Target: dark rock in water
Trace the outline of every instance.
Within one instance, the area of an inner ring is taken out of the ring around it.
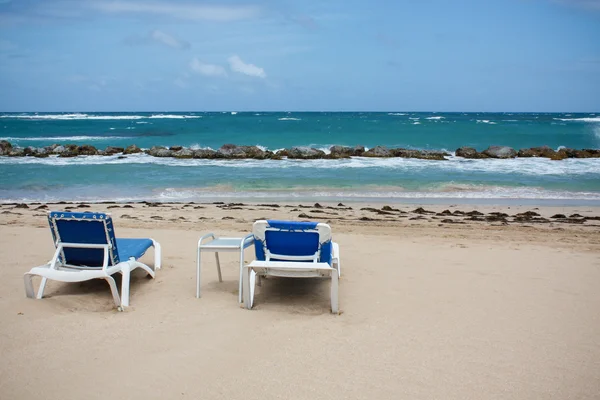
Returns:
[[[27,156],[31,156],[39,158],[43,158],[48,157],[50,152],[48,148],[42,147],[41,148],[31,147],[31,146],[24,149],[25,154],[23,155]]]
[[[435,151],[417,150],[413,150],[400,148],[390,149],[391,156],[395,157],[410,158],[432,160],[446,160],[445,156],[449,156],[449,154],[444,152]]]
[[[77,151],[78,155],[97,155],[97,150],[94,146],[85,144],[87,145],[82,145],[78,147]]]
[[[363,153],[363,156],[368,157],[390,157],[393,155],[392,154],[389,149],[384,146],[376,146]]]
[[[335,145],[337,146],[332,146],[330,149],[330,153],[327,158],[335,159],[344,158],[349,158],[353,153],[353,149],[349,147],[345,146],[339,146]]]
[[[554,219],[561,218],[567,218],[566,215],[562,214],[556,214],[550,217],[550,218]]]
[[[123,155],[121,155],[116,158],[118,159],[126,159],[127,157]]]
[[[424,150],[425,151],[421,151],[419,156],[415,157],[416,158],[428,160],[447,160],[446,157],[451,155],[448,153],[440,151],[436,151]]]
[[[571,218],[583,218],[583,216],[579,214],[575,213],[576,214],[572,214],[568,217]]]
[[[436,214],[438,216],[446,216],[453,215],[452,212],[446,209],[441,212]]]
[[[186,148],[181,148],[181,149],[172,153],[173,157],[181,159],[192,158],[193,158],[194,154],[194,151],[190,149]]]
[[[599,158],[600,156],[600,150],[598,149],[584,149],[580,150],[576,150],[575,153],[575,158]]]
[[[398,212],[401,210],[393,208],[389,206],[385,205],[386,206],[383,206],[381,210],[386,211],[393,211]]]
[[[106,155],[112,155],[125,152],[124,151],[124,148],[120,147],[107,146],[103,153]]]
[[[146,152],[148,154],[155,157],[170,157],[173,155],[173,151],[172,151],[161,146],[154,146]]]
[[[273,153],[271,152],[267,152],[263,150],[256,146],[241,146],[241,147],[245,154],[247,158],[258,159],[262,159],[269,158],[271,157]]]
[[[172,146],[168,149],[174,152],[176,152],[181,150],[184,148],[181,146]]]
[[[130,154],[134,154],[141,153],[142,151],[137,145],[133,144],[124,149],[123,154],[127,155]]]
[[[199,149],[193,151],[193,158],[200,159],[212,159],[217,158],[217,152],[211,149]]]
[[[346,206],[342,203],[338,203],[338,205],[336,206],[340,207],[344,207]]]
[[[456,150],[455,155],[461,157],[471,159],[478,159],[487,158],[489,157],[485,154],[479,153],[475,148],[469,147],[460,147],[460,148]]]
[[[67,157],[65,158],[75,157],[79,155],[79,147],[75,144],[68,144],[63,147],[63,151],[59,153],[59,157]]]
[[[557,153],[557,155],[561,156],[563,158],[575,158],[577,150],[569,148],[561,148]]]
[[[57,146],[52,149],[52,153],[60,155],[62,152],[66,151],[65,147],[60,145],[58,146]]]
[[[25,153],[25,149],[18,147],[14,147],[9,151],[8,156],[13,157],[22,157],[26,155]]]
[[[29,146],[24,149],[24,155],[27,156],[34,156],[40,151],[35,147]]]
[[[173,152],[171,150],[165,149],[160,149],[162,150],[158,150],[155,155],[157,157],[163,157],[163,158],[167,157],[171,157],[173,156]]]
[[[517,156],[517,152],[513,148],[506,146],[490,146],[485,151],[481,152],[491,158],[505,159],[510,158],[514,158]]]
[[[274,154],[278,157],[288,157],[288,149],[282,149],[280,150],[279,150]]]
[[[323,208],[323,206],[318,203],[315,203],[313,207],[316,208]]]
[[[365,151],[365,147],[361,145],[358,145],[353,148],[353,152],[352,156],[363,156]]]
[[[145,151],[145,153],[151,156],[156,156],[157,152],[160,150],[165,150],[166,148],[162,146],[152,146],[151,148]]]
[[[0,155],[8,155],[10,152],[12,148],[12,144],[9,142],[5,140],[0,140]]]
[[[267,158],[267,152],[261,149],[256,146],[239,146],[232,144],[225,144],[217,151],[218,157],[222,158],[245,159],[249,158],[256,159],[263,159]]]
[[[539,147],[535,147],[527,149],[521,149],[517,152],[518,157],[537,157],[552,158],[556,158],[557,154],[554,150],[547,146],[543,146]]]
[[[288,158],[293,159],[320,159],[325,157],[324,151],[318,149],[305,147],[293,147],[287,150]]]

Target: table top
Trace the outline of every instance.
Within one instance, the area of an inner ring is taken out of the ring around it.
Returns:
[[[241,245],[242,237],[236,238],[226,237],[228,238],[215,238],[215,239],[200,245],[199,248],[208,250],[213,249],[240,249]],[[244,244],[244,248],[248,247],[254,244],[254,239],[250,237]]]

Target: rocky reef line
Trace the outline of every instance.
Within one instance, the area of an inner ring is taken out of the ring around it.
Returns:
[[[61,145],[57,144],[43,147],[21,147],[13,146],[10,142],[3,140],[0,144],[0,156],[15,157],[23,157],[27,156],[42,158],[51,156],[66,157],[71,157],[97,155],[103,156],[118,155],[125,157],[131,154],[144,153],[154,157],[168,157],[182,159],[267,159],[278,160],[283,158],[294,159],[341,159],[355,157],[393,158],[391,157],[433,160],[445,160],[452,155],[444,151],[419,150],[400,148],[388,148],[384,146],[376,146],[367,150],[362,146],[349,147],[345,146],[331,146],[329,155],[320,149],[305,147],[293,147],[274,152],[262,149],[256,146],[240,146],[232,144],[225,144],[217,150],[207,149],[193,149],[180,146],[165,147],[157,146],[144,150],[135,145],[131,145],[125,148],[121,147],[108,146],[103,150],[87,144],[82,145],[70,144]],[[557,151],[545,146],[517,150],[506,146],[491,146],[480,152],[471,147],[459,147],[454,155],[469,159],[502,159],[534,157],[548,158],[554,160],[561,160],[569,158],[600,158],[600,149],[577,149],[563,148]]]

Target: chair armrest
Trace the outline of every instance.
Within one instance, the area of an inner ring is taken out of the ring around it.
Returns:
[[[210,237],[211,237],[214,241],[215,237],[214,233],[209,233],[201,237],[198,241],[197,247],[200,247],[202,243],[202,241]]]
[[[254,244],[254,236],[253,234],[249,234],[242,238],[240,245],[242,250],[246,247],[251,245]]]

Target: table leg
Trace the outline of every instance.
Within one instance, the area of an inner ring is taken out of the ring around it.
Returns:
[[[197,268],[196,287],[196,298],[200,298],[200,286],[201,282],[200,278],[201,270],[201,251],[199,247],[197,250]]]
[[[218,253],[219,252],[215,251],[215,256],[217,265],[218,273],[219,282],[222,282],[222,276],[220,263]]]
[[[240,265],[239,274],[238,295],[238,302],[241,303],[243,302],[243,278],[244,258],[244,250],[243,245],[240,250]]]

